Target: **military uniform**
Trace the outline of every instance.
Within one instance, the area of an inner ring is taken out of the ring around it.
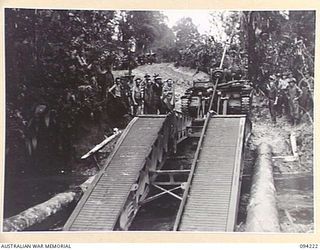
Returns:
[[[142,111],[146,114],[150,113],[151,105],[151,99],[152,92],[151,94],[152,89],[151,88],[152,82],[150,76],[151,75],[146,74],[144,78],[145,78],[144,82],[143,83],[143,89],[144,107],[144,111]]]
[[[287,77],[287,75],[289,74],[285,73],[283,74],[283,78],[279,80],[278,89],[278,97],[277,110],[279,115],[281,116],[283,113],[283,108],[285,112],[287,115],[289,112],[289,108],[288,99],[287,90],[289,86],[289,80]]]
[[[278,97],[278,90],[276,84],[276,77],[271,75],[269,79],[270,81],[267,86],[268,96],[268,104],[271,118],[274,123],[276,123],[276,104]]]
[[[288,89],[288,95],[289,113],[289,119],[293,126],[295,124],[300,121],[299,103],[298,101],[302,94],[302,90],[296,85],[296,83],[295,79],[292,79],[290,82]]]
[[[165,83],[163,87],[162,96],[163,110],[164,108],[165,113],[169,112],[174,109],[174,105],[173,101],[174,97],[172,81],[171,79],[168,79]]]
[[[155,80],[155,81],[151,86],[151,111],[150,113],[154,114],[158,114],[158,111],[161,115],[163,112],[162,105],[161,105],[162,87],[162,82],[160,77],[156,77]]]

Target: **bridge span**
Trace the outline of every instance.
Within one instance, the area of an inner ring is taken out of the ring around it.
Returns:
[[[146,115],[135,117],[129,124],[118,140],[114,150],[103,167],[81,199],[62,230],[75,231],[101,231],[128,230],[133,219],[141,206],[145,203],[155,199],[159,195],[147,198],[150,187],[154,186],[163,191],[159,196],[165,194],[170,194],[181,200],[180,206],[174,226],[174,231],[233,231],[236,223],[241,180],[244,145],[248,132],[248,123],[245,115],[217,115],[213,116],[209,112],[203,125],[196,153],[190,170],[160,170],[168,155],[176,150],[176,144],[188,137],[192,126],[192,120],[178,112],[174,112],[168,115]],[[177,186],[168,190],[165,186],[161,187],[154,181],[158,174],[166,174],[171,176],[169,182],[163,185]],[[174,182],[174,174],[186,174],[186,181],[182,183]],[[172,192],[180,188],[183,192],[182,198]]]

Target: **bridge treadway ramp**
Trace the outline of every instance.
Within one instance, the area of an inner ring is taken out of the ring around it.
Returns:
[[[76,231],[110,231],[114,229],[120,214],[121,210],[124,206],[132,186],[136,181],[143,163],[145,159],[148,155],[152,146],[156,140],[159,132],[166,118],[164,115],[157,117],[142,117],[134,118],[118,140],[118,144],[105,167],[95,179],[92,184],[81,199],[65,225],[63,230]]]
[[[242,168],[242,155],[245,133],[245,124],[246,120],[245,116],[217,116],[210,118],[204,128],[203,135],[204,136],[199,151],[198,157],[194,166],[194,170],[188,191],[185,192],[182,206],[177,216],[175,226],[175,230],[182,231],[217,231],[222,232],[229,231],[233,231],[236,223],[237,211],[240,189],[240,179]]]

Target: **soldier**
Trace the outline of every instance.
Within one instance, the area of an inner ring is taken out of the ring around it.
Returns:
[[[287,91],[289,84],[287,77],[288,76],[288,72],[286,72],[282,74],[282,78],[279,80],[278,91],[278,97],[277,108],[279,116],[281,117],[283,113],[283,107],[284,109],[286,114],[289,114],[289,110],[288,99]]]
[[[302,92],[300,97],[299,100],[299,104],[300,108],[299,109],[299,117],[302,117],[303,114],[309,111],[312,106],[312,95],[310,91],[309,85],[304,81],[298,83],[301,85],[299,86]]]
[[[124,77],[122,77],[121,80],[123,91],[123,100],[126,105],[127,109],[127,113],[131,113],[132,115],[132,105],[131,90],[131,86],[130,79],[126,76]]]
[[[299,87],[301,88],[302,83],[303,84],[307,86],[309,90],[309,91],[311,94],[311,98],[313,99],[314,82],[314,78],[312,77],[308,71],[306,71],[305,74],[301,80],[299,81],[298,86]]]
[[[154,114],[158,114],[158,113],[162,114],[163,112],[162,106],[161,103],[162,89],[163,85],[162,82],[162,78],[158,76],[160,75],[155,75],[154,77],[155,81],[151,86],[151,113]]]
[[[115,80],[115,84],[109,89],[109,93],[110,93],[116,98],[120,98],[122,97],[123,89],[121,82],[121,80],[118,76]]]
[[[143,94],[144,102],[143,100],[144,105],[144,109],[143,112],[146,114],[150,113],[151,103],[151,84],[152,86],[151,76],[148,74],[147,73],[144,77],[145,79],[143,83],[144,91],[144,96]]]
[[[161,99],[162,99],[163,108],[165,113],[170,112],[174,107],[173,84],[173,83],[172,79],[167,79],[167,81],[165,81],[165,83],[163,87],[162,95]]]
[[[267,94],[268,98],[268,102],[271,119],[272,119],[273,123],[276,123],[276,108],[278,96],[277,95],[278,89],[277,91],[276,81],[276,77],[273,75],[272,74],[269,78],[269,82],[267,85],[267,89],[268,93]]]
[[[141,114],[142,98],[142,93],[141,82],[142,82],[140,78],[136,78],[132,88],[132,93],[133,111],[133,115],[135,116]]]
[[[302,90],[296,85],[296,81],[295,78],[292,78],[289,83],[288,91],[288,95],[289,113],[289,119],[292,125],[296,125],[299,122],[300,118],[299,105],[298,101],[302,94]]]
[[[101,92],[100,93],[100,99],[106,103],[107,103],[107,94],[110,87],[111,86],[114,84],[114,79],[113,75],[111,71],[111,67],[109,64],[106,69],[106,70],[102,68],[101,63],[102,63],[101,60],[99,61],[96,60],[94,63],[94,67],[96,75],[96,80]]]
[[[292,72],[290,71],[288,75],[288,80],[289,82],[294,81],[296,82],[296,78],[294,77]]]
[[[125,110],[124,112],[125,114],[128,110],[128,105],[125,100],[125,91],[121,78],[117,77],[115,80],[115,84],[107,91],[113,96],[114,100],[115,105],[116,103],[116,109],[121,110]]]

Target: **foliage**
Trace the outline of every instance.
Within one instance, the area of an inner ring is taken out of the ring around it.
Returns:
[[[248,64],[250,78],[255,81],[264,81],[270,74],[290,70],[298,77],[301,77],[299,73],[305,70],[313,72],[314,68],[313,64],[314,58],[314,34],[315,28],[314,23],[315,13],[312,11],[291,11],[287,12],[273,11],[245,11],[242,16],[241,23],[241,30],[244,30],[246,39],[245,44],[248,54],[249,60]]]
[[[177,22],[177,23],[173,28],[174,33],[175,31],[176,39],[176,45],[179,49],[189,47],[198,41],[198,38],[200,35],[197,29],[197,28],[190,17],[185,17],[181,19]]]
[[[160,36],[160,31],[164,29],[164,24],[160,12],[134,11],[95,11],[61,10],[6,9],[5,15],[6,55],[6,107],[7,116],[6,123],[7,131],[6,140],[7,158],[11,165],[23,164],[25,158],[22,153],[24,148],[28,159],[32,159],[34,165],[38,165],[34,161],[44,164],[43,159],[52,160],[49,156],[58,156],[70,158],[73,153],[73,143],[80,136],[79,131],[84,123],[92,121],[101,122],[101,117],[106,114],[112,115],[107,103],[103,102],[100,97],[101,87],[98,83],[100,74],[109,66],[123,60],[124,52],[130,50],[130,41],[135,41],[137,48],[148,48]],[[122,15],[127,19],[118,19]],[[116,115],[114,119],[122,119]]]

